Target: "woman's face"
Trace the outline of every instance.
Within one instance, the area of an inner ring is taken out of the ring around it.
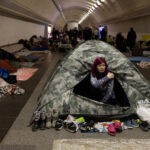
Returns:
[[[104,73],[106,68],[105,63],[100,63],[102,64],[97,65],[97,69],[99,73]]]

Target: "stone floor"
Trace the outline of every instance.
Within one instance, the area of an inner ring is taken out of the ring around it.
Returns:
[[[39,75],[33,77],[32,82],[30,81],[27,86],[25,87],[30,89],[32,85],[30,84],[35,84],[33,89],[28,91],[29,92],[27,97],[26,97],[24,101],[22,96],[16,98],[16,105],[12,104],[14,102],[13,99],[9,99],[10,103],[13,107],[6,105],[5,106],[7,107],[3,108],[3,115],[8,112],[9,116],[13,118],[12,120],[10,119],[11,124],[6,130],[4,125],[1,134],[4,132],[8,131],[7,133],[1,142],[0,146],[0,150],[2,146],[8,149],[12,148],[13,146],[15,150],[21,149],[22,150],[31,150],[29,149],[36,150],[52,150],[53,148],[53,142],[56,140],[69,139],[67,140],[74,139],[94,139],[110,141],[111,140],[117,140],[117,144],[120,140],[125,140],[132,139],[136,141],[138,140],[145,139],[149,140],[150,136],[150,132],[145,132],[139,129],[140,128],[135,128],[131,130],[128,129],[121,133],[119,133],[114,137],[109,136],[107,133],[83,133],[79,132],[75,133],[71,133],[64,130],[58,131],[52,129],[41,131],[43,130],[39,130],[36,132],[32,132],[31,128],[26,125],[28,125],[33,112],[37,106],[37,99],[44,86],[54,70],[56,65],[62,57],[62,54],[56,53],[54,53],[50,56],[48,56],[45,62],[41,68],[42,69],[44,70],[40,70],[36,73],[39,74]],[[150,80],[150,74],[149,70],[140,70],[147,79],[149,82]],[[0,117],[4,119],[3,122],[5,122],[9,124],[9,120],[3,118],[5,117],[0,114]],[[21,106],[21,109],[18,108],[19,105]],[[40,80],[40,75],[41,75],[42,76]],[[18,105],[16,108],[17,103]],[[1,127],[1,122],[0,125]]]

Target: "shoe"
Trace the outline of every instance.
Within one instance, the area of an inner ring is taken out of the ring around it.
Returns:
[[[107,133],[109,131],[107,131],[105,126],[103,126],[102,131],[102,133]]]
[[[32,131],[37,131],[39,128],[40,114],[40,112],[39,111],[35,111],[33,115],[33,122],[32,127]]]
[[[87,126],[89,127],[93,127],[94,125],[94,121],[92,119],[91,121],[86,123]]]
[[[56,121],[58,120],[59,116],[59,114],[55,111],[53,111],[52,118],[52,127],[55,128]]]
[[[41,119],[40,128],[40,130],[44,130],[46,127],[46,112],[44,111],[42,111],[40,115]]]
[[[139,127],[139,126],[136,120],[132,119],[131,122],[132,126],[135,127]]]
[[[122,122],[121,124],[122,128],[122,130],[124,130],[128,129],[126,125]]]
[[[46,126],[45,121],[42,120],[40,124],[40,130],[45,130]]]
[[[48,129],[52,127],[52,122],[51,124],[52,118],[50,113],[47,113],[46,116],[46,128]]]
[[[95,131],[95,129],[93,128],[89,128],[88,132],[90,133],[94,133]]]
[[[55,129],[57,130],[61,130],[63,127],[63,120],[59,119],[58,119],[55,124]]]
[[[87,125],[87,123],[85,122],[78,124],[79,128],[82,133],[85,133],[89,131]]]
[[[126,123],[126,125],[128,129],[132,129],[133,128],[131,120],[127,120]]]
[[[117,132],[122,132],[122,128],[121,123],[115,121],[113,124]]]
[[[149,126],[147,122],[146,121],[142,121],[139,125],[140,128],[144,131],[148,131],[149,130]]]
[[[75,133],[78,129],[78,127],[76,123],[74,122],[69,123],[65,122],[64,125],[65,130],[69,131],[70,132]]]
[[[32,131],[37,131],[39,128],[39,126],[38,122],[34,121],[32,127]]]

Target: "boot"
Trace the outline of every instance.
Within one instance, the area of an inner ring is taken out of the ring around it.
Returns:
[[[42,111],[40,115],[41,119],[40,130],[44,130],[46,127],[46,112],[44,111]]]
[[[39,111],[35,111],[33,115],[33,121],[34,119],[32,127],[32,131],[37,131],[39,128],[39,124],[40,116],[40,112]]]
[[[52,121],[52,127],[55,128],[56,120],[57,122],[58,118],[59,115],[57,111],[53,110]]]
[[[48,129],[52,127],[52,122],[51,124],[52,119],[51,121],[52,117],[50,113],[47,113],[46,116],[46,128]]]

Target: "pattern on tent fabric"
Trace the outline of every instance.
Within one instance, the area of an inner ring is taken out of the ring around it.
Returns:
[[[39,98],[37,110],[45,111],[51,113],[52,113],[55,108],[61,114],[86,114],[107,115],[107,114],[111,115],[128,113],[134,113],[138,101],[142,99],[150,98],[150,85],[146,81],[142,74],[138,70],[130,61],[130,60],[120,52],[110,45],[100,41],[87,41],[76,48],[69,56],[65,58],[55,71],[53,75],[43,90]],[[131,107],[125,111],[123,108],[117,106],[105,105],[90,99],[81,97],[76,95],[72,92],[74,86],[84,79],[89,72],[94,61],[96,57],[105,57],[108,64],[109,68],[115,75],[118,80],[122,86],[128,97]]]

